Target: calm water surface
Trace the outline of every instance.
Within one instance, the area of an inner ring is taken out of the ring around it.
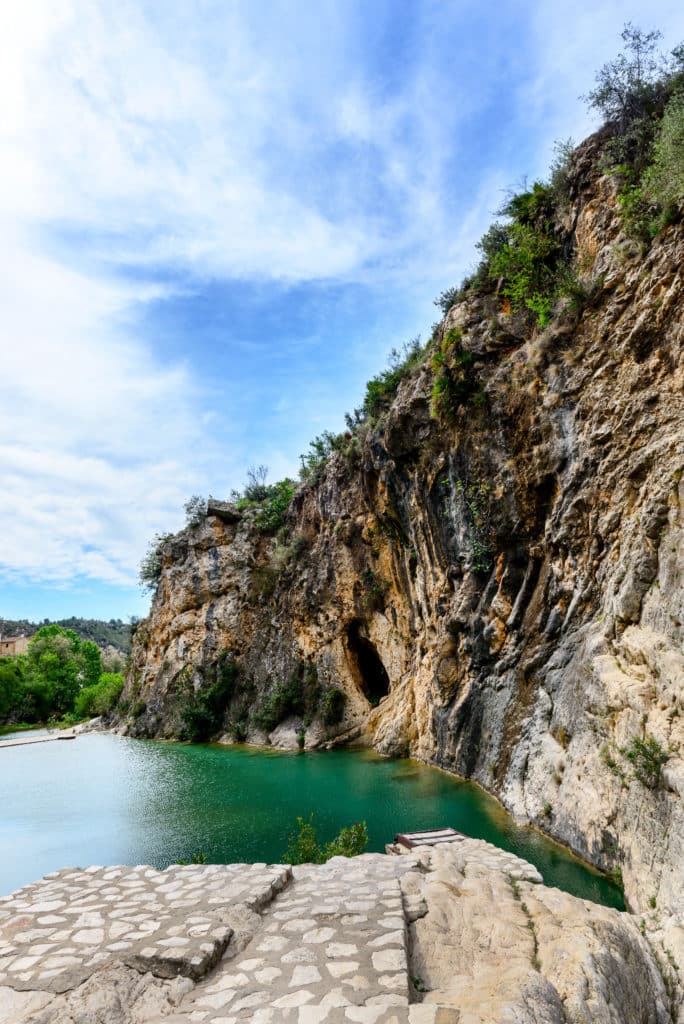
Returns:
[[[159,868],[203,850],[209,862],[281,860],[297,816],[314,813],[321,838],[328,839],[343,826],[357,820],[367,820],[372,851],[381,851],[396,832],[448,825],[518,854],[538,866],[546,882],[588,899],[623,907],[619,889],[540,835],[515,825],[509,815],[477,787],[410,760],[389,760],[365,750],[345,750],[304,754],[212,745],[183,745],[94,734],[81,736],[72,741],[30,745],[0,750],[0,894],[7,892],[64,866],[151,863]]]

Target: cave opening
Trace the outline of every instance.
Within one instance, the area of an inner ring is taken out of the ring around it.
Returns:
[[[378,704],[381,698],[387,695],[390,690],[390,680],[382,661],[373,643],[361,634],[361,624],[358,620],[351,623],[347,630],[348,647],[353,663],[358,684],[368,701],[374,706]]]

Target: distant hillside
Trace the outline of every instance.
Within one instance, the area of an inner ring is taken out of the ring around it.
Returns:
[[[67,619],[57,620],[57,624],[65,628],[72,629],[80,638],[94,641],[101,648],[112,647],[126,656],[131,650],[131,625],[119,619],[110,619],[109,621],[72,617]],[[32,635],[42,626],[50,624],[52,620],[45,619],[40,622],[32,622],[28,620],[14,620],[0,619],[0,636]]]

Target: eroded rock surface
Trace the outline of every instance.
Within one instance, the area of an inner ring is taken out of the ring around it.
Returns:
[[[258,1024],[509,1024],[664,1024],[676,1019],[680,991],[675,970],[663,964],[635,918],[544,887],[535,867],[482,841],[463,839],[394,856],[372,854],[293,868],[254,865],[172,868],[163,873],[144,867],[66,871],[8,897],[0,905],[0,1024]]]
[[[435,375],[429,360],[406,379],[383,417],[348,441],[347,454],[334,454],[317,481],[300,489],[290,511],[285,541],[259,533],[252,515],[213,505],[206,520],[169,540],[162,550],[161,574],[150,617],[137,631],[120,727],[134,735],[178,735],[181,694],[210,686],[224,651],[240,666],[240,678],[221,727],[237,720],[250,741],[309,747],[358,739],[386,753],[407,753],[479,781],[520,819],[533,822],[606,871],[621,871],[630,905],[648,916],[654,902],[671,932],[675,957],[684,962],[684,703],[684,524],[684,224],[680,218],[659,234],[645,254],[624,236],[616,203],[617,181],[598,172],[602,139],[596,136],[577,149],[570,177],[570,202],[561,228],[586,292],[581,311],[558,314],[546,329],[533,328],[508,312],[497,295],[475,295],[452,308],[436,333],[437,345],[454,330],[472,368],[478,402],[464,401],[449,423],[433,414],[430,397]],[[276,685],[304,672],[314,673],[321,687],[340,687],[347,697],[344,719],[335,725],[295,714],[268,736],[248,717]],[[645,784],[624,754],[635,738],[652,737],[669,759]]]

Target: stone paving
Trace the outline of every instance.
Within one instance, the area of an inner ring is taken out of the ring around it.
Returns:
[[[83,870],[65,869],[0,900],[0,986],[7,985],[16,990],[43,990],[61,993],[75,986],[109,962],[117,961],[164,978],[182,975],[198,980],[221,958],[234,932],[225,919],[230,907],[240,904],[258,912],[291,880],[291,867],[241,864],[206,866],[173,866],[162,872],[149,867],[93,867]]]
[[[147,866],[63,870],[0,900],[0,1024],[307,1024],[481,1024],[478,1008],[485,997],[494,1009],[486,1020],[557,1021],[541,1012],[555,990],[540,973],[536,928],[544,929],[547,945],[563,944],[561,988],[586,980],[585,945],[593,939],[589,923],[598,908],[614,932],[620,915],[542,887],[538,870],[515,856],[479,840],[464,839],[417,851],[388,846],[391,856],[376,854],[299,866],[247,864],[173,866],[162,872]],[[564,899],[564,920],[571,913],[584,931],[576,953],[569,956],[565,931],[555,925],[544,902]],[[632,945],[643,940],[632,923]],[[636,954],[625,938],[633,962]]]
[[[241,1021],[304,1024],[344,1021],[387,1023],[408,1020],[409,988],[405,920],[400,883],[401,875],[416,865],[411,857],[393,858],[369,855],[353,859],[337,858],[325,865],[294,868],[295,884],[279,896],[269,908],[261,929],[240,957],[225,964],[186,998],[179,1014],[164,1019],[170,1024],[237,1024]]]

